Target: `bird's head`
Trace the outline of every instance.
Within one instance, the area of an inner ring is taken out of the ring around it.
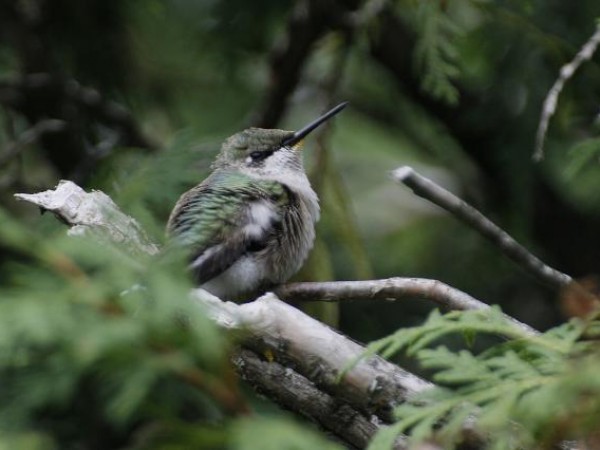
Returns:
[[[214,169],[234,169],[260,176],[279,173],[284,170],[303,171],[301,150],[304,138],[313,130],[343,109],[348,102],[344,102],[296,132],[276,129],[248,128],[234,135],[225,140],[213,165]]]

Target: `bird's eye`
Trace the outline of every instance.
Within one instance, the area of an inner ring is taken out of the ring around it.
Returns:
[[[273,150],[269,150],[267,151],[255,151],[250,153],[250,155],[249,155],[253,162],[255,162],[263,160],[272,155],[274,152]]]

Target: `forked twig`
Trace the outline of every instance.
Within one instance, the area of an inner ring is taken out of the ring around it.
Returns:
[[[561,67],[558,78],[554,83],[547,95],[544,102],[536,136],[535,150],[533,156],[534,161],[540,161],[544,156],[544,144],[550,119],[554,114],[556,110],[558,98],[563,89],[566,82],[571,78],[584,61],[591,59],[597,48],[600,43],[600,22],[595,31],[585,44],[581,48],[572,61]]]
[[[477,231],[484,237],[495,245],[515,263],[544,283],[558,289],[570,284],[574,281],[570,276],[551,267],[546,264],[520,244],[516,240],[486,217],[479,211],[460,198],[418,173],[412,167],[404,166],[393,171],[393,176],[395,180],[409,187],[415,194],[428,200],[444,209]]]

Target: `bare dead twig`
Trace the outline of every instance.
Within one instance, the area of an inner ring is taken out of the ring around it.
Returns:
[[[432,181],[416,172],[413,168],[406,166],[397,169],[392,173],[395,180],[409,187],[415,194],[428,200],[444,209],[475,230],[495,245],[507,256],[517,264],[542,282],[556,289],[562,288],[572,283],[573,279],[569,276],[547,265],[530,252],[507,233],[472,206]]]
[[[395,278],[376,280],[292,283],[281,286],[274,292],[283,300],[304,302],[309,301],[324,301],[335,302],[351,300],[398,300],[417,297],[433,301],[445,308],[453,310],[488,310],[490,306],[453,287],[436,280],[416,278]],[[536,335],[539,333],[529,326],[505,314],[506,319],[515,325],[528,335]]]
[[[330,302],[350,300],[399,300],[409,297],[419,297],[434,301],[443,307],[454,310],[470,310],[485,309],[489,306],[461,291],[436,280],[417,278],[406,278],[396,277],[385,279],[375,280],[320,282],[310,282],[288,283],[277,288],[275,292],[280,298],[290,301],[323,301]]]
[[[109,196],[100,191],[88,193],[73,182],[61,180],[55,189],[33,194],[15,194],[16,199],[30,202],[45,210],[52,212],[63,221],[71,226],[69,233],[73,235],[80,235],[91,232],[110,241],[116,242],[129,249],[136,254],[156,255],[160,248],[150,240],[143,229],[136,220],[122,212]]]
[[[548,93],[544,101],[536,136],[535,148],[533,158],[536,162],[542,160],[544,156],[544,144],[550,119],[554,114],[556,110],[558,98],[563,89],[565,84],[575,73],[578,70],[582,63],[588,60],[592,57],[600,43],[600,22],[595,31],[585,44],[583,45],[573,59],[567,64],[562,66],[559,73],[559,76]]]

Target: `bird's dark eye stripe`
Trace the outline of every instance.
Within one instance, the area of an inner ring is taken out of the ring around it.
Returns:
[[[269,150],[265,151],[255,151],[251,153],[250,154],[250,158],[251,157],[253,161],[258,161],[263,160],[270,156],[274,153],[274,150]]]

